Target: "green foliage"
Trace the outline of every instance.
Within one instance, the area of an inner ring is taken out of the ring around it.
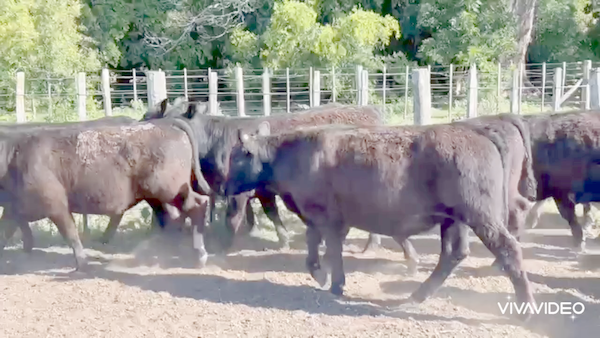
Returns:
[[[467,65],[474,63],[484,69],[492,67],[495,63],[509,60],[515,51],[516,23],[515,19],[508,9],[504,1],[500,0],[483,1],[479,0],[471,0],[458,2],[447,0],[426,0],[421,3],[421,9],[418,19],[418,26],[430,32],[431,37],[424,40],[420,47],[420,51],[427,63]]]
[[[347,14],[340,17],[335,23],[323,25],[317,21],[317,13],[313,7],[306,3],[292,0],[286,0],[275,3],[270,23],[263,34],[258,36],[248,31],[239,30],[232,34],[231,43],[233,47],[234,60],[243,64],[248,64],[251,57],[259,57],[265,66],[276,69],[288,67],[304,67],[311,66],[320,67],[343,66],[355,64],[373,64],[373,53],[376,49],[388,45],[391,38],[400,36],[400,29],[398,21],[390,15],[384,17],[374,12],[361,9],[355,7]]]
[[[534,42],[529,49],[529,58],[531,62],[570,62],[593,58],[593,54],[589,44],[590,43],[588,33],[593,26],[594,22],[593,14],[587,10],[589,4],[589,0],[545,0],[540,2],[538,13],[538,18],[535,25],[535,31]]]

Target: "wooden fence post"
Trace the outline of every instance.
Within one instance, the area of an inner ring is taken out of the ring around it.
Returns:
[[[408,99],[409,81],[409,66],[407,65],[405,69],[405,79],[404,98],[404,112],[403,117],[405,120],[407,116],[408,104]]]
[[[590,105],[592,110],[596,110],[600,109],[600,68],[596,68],[592,70],[590,78]]]
[[[77,88],[78,116],[80,121],[87,121],[87,114],[86,107],[87,99],[86,76],[86,72],[79,72],[77,75]]]
[[[24,72],[17,72],[16,77],[16,117],[17,123],[26,123],[25,106],[25,76]]]
[[[557,67],[554,71],[554,77],[553,100],[553,111],[558,111],[560,110],[560,106],[563,87],[562,89],[563,79],[563,70],[561,67]]]
[[[263,105],[263,112],[264,116],[270,116],[271,112],[271,104],[270,83],[269,70],[268,68],[264,68],[262,76],[262,83]]]
[[[220,115],[220,112],[218,110],[218,76],[217,72],[212,71],[208,74],[209,76],[209,115]]]
[[[313,92],[312,94],[313,102],[311,106],[316,107],[320,106],[321,98],[321,78],[320,71],[316,70],[313,73]]]
[[[313,77],[313,67],[309,67],[309,81],[308,85],[309,99],[309,105],[312,109],[313,98],[312,97]]]
[[[543,112],[544,110],[545,101],[546,83],[546,63],[545,61],[542,65],[542,77],[541,104],[541,110],[539,111]]]
[[[357,105],[361,105],[361,101],[362,97],[361,98],[362,92],[362,72],[363,68],[362,65],[357,65],[355,69],[355,82],[357,94],[356,95],[356,103]]]
[[[244,85],[243,73],[243,69],[239,66],[238,65],[235,69],[236,78],[237,96],[237,100],[238,116],[246,116],[245,111]]]
[[[187,68],[184,68],[183,70],[184,88],[184,96],[187,101],[188,99],[188,81]],[[210,80],[210,72],[209,74],[209,82]]]
[[[523,92],[524,84],[523,79],[525,78],[526,74],[526,65],[523,63],[519,63],[518,66],[519,74],[518,78],[519,84],[518,99],[518,114],[521,115],[522,113]]]
[[[471,64],[469,71],[469,88],[467,100],[467,118],[477,117],[478,111],[477,113],[478,107],[478,88],[477,69],[476,64]]]
[[[360,105],[365,106],[369,104],[369,95],[368,91],[369,89],[369,85],[368,70],[363,70],[362,72],[361,85],[361,98]]]
[[[290,87],[290,83],[289,68],[286,68],[286,112],[289,113],[290,113],[291,106]]]
[[[431,123],[431,99],[430,76],[428,68],[421,68],[412,70],[412,79],[414,102],[414,125],[427,125]]]
[[[592,60],[586,60],[583,64],[583,72],[582,91],[582,95],[581,109],[586,110],[590,110],[590,85],[589,87],[590,74],[592,66]]]
[[[102,89],[105,115],[108,116],[112,116],[112,105],[111,96],[110,77],[109,70],[105,68],[102,71],[101,75]]]
[[[385,63],[383,66],[382,73],[383,80],[382,83],[382,110],[385,114],[386,108],[386,89],[387,71]]]
[[[147,81],[148,103],[148,108],[154,107],[161,102],[167,98],[167,92],[165,72],[158,70],[160,71],[151,71],[147,72]]]
[[[453,79],[454,65],[450,63],[449,76],[449,83],[448,102],[448,118],[450,121],[451,117],[451,114],[453,102]]]
[[[336,83],[335,68],[336,67],[332,66],[331,75],[332,73],[332,101],[335,102],[336,102],[337,97],[336,99],[337,94],[336,89]]]
[[[519,90],[520,78],[519,80],[520,72],[520,68],[518,63],[516,67],[512,72],[511,92],[510,99],[510,113],[514,114],[518,114],[520,104],[519,99],[520,98],[519,94]]]
[[[137,76],[135,67],[132,71],[133,90],[133,97],[134,101],[136,101],[138,100],[137,89]]]

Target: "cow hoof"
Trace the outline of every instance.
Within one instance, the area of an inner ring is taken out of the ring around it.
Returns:
[[[205,267],[207,263],[208,255],[204,255],[206,256],[200,256],[196,262],[195,266],[197,269],[201,269]]]
[[[311,275],[313,278],[320,286],[322,288],[327,284],[328,274],[324,269],[317,269],[313,271],[312,270]]]
[[[420,290],[417,290],[407,299],[406,304],[419,304],[425,301],[428,297],[424,292],[420,292]]]
[[[338,284],[332,284],[330,290],[331,293],[337,296],[342,296],[343,294],[343,286]]]
[[[585,253],[585,242],[581,242],[581,243],[575,245],[574,249],[573,249],[576,254],[581,254]]]

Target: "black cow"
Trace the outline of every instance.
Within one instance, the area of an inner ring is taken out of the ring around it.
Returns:
[[[600,191],[595,183],[600,182],[600,176],[595,175],[597,164],[600,160],[600,112],[594,111],[576,111],[564,113],[529,115],[523,117],[530,128],[533,157],[533,170],[538,183],[537,200],[542,201],[548,198],[554,198],[560,214],[569,223],[573,236],[573,247],[580,252],[585,250],[585,240],[582,227],[575,214],[575,205],[579,203],[600,202]],[[539,214],[539,209],[531,211]]]
[[[441,223],[441,252],[439,262],[432,274],[411,297],[416,301],[421,302],[435,292],[458,264],[465,258],[468,247],[465,224],[469,226],[495,256],[513,283],[518,301],[535,304],[526,272],[522,269],[522,251],[517,241],[507,229],[509,203],[506,172],[500,150],[489,138],[464,125],[446,125],[398,127],[367,127],[339,126],[316,127],[268,136],[252,136],[242,132],[239,137],[241,144],[235,147],[231,154],[229,175],[225,185],[225,195],[233,195],[261,187],[265,187],[283,197],[307,223],[308,268],[313,278],[322,283],[324,279],[319,261],[318,245],[324,235],[327,247],[325,259],[331,267],[331,293],[342,294],[345,281],[342,259],[342,242],[350,224],[363,230],[391,236],[399,242],[433,227],[437,223]]]
[[[170,107],[165,99],[159,106],[151,110],[144,116],[143,120],[148,120],[166,117],[186,119],[192,125],[198,139],[199,158],[202,172],[210,184],[213,190],[218,191],[228,172],[228,161],[231,150],[238,142],[238,132],[243,131],[251,134],[256,133],[261,122],[267,121],[273,129],[283,131],[301,127],[337,123],[360,125],[375,125],[383,123],[381,114],[374,106],[348,106],[337,104],[329,104],[298,113],[255,118],[251,117],[230,117],[206,115],[208,104],[200,102],[189,103],[183,100],[178,100]],[[286,230],[279,216],[278,208],[276,204],[276,195],[266,190],[260,188],[228,198],[226,217],[226,224],[233,234],[237,232],[245,217],[251,228],[254,224],[254,217],[250,203],[251,198],[258,198],[261,203],[266,214],[275,225],[279,240],[283,249],[289,247],[289,238]],[[415,257],[414,250],[410,243],[404,243],[403,248],[407,257]],[[373,235],[374,242],[380,242],[379,236]],[[224,245],[230,246],[231,242]],[[411,258],[412,262],[417,258]],[[370,237],[369,243],[373,242]]]
[[[4,132],[0,136],[0,195],[8,204],[1,219],[4,226],[5,235],[0,247],[4,247],[7,239],[11,237],[19,223],[50,218],[73,249],[78,269],[84,268],[87,262],[71,212],[118,216],[142,200],[146,200],[157,213],[162,224],[166,222],[165,204],[169,204],[191,218],[195,229],[194,244],[199,254],[198,262],[201,267],[206,261],[207,255],[201,234],[204,227],[208,198],[193,191],[191,181],[195,174],[193,169],[198,166],[194,161],[194,136],[179,126],[185,123],[166,120],[87,127],[76,125],[45,129],[33,132],[23,131]]]

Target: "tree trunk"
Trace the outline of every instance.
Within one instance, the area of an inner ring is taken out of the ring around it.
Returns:
[[[517,35],[517,51],[513,59],[513,62],[518,65],[520,63],[525,64],[526,62],[527,50],[532,40],[533,26],[535,15],[535,11],[538,0],[512,0],[510,5],[512,13],[516,16],[518,28]],[[523,83],[527,88],[532,86],[524,71],[523,78]]]

